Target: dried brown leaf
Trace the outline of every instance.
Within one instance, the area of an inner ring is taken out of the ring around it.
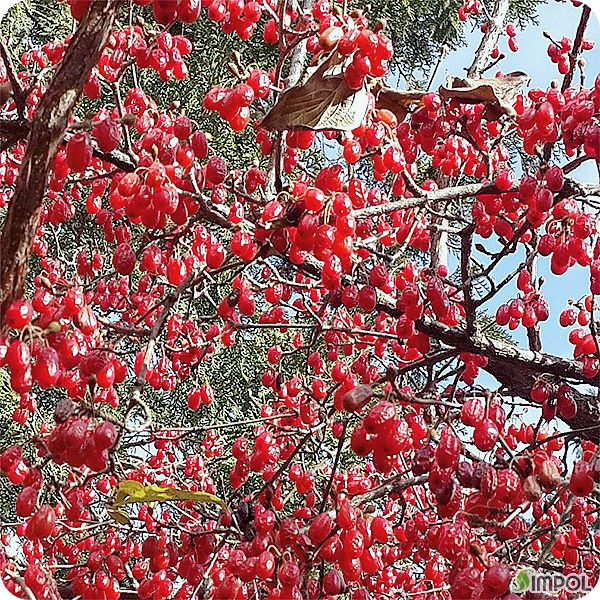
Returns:
[[[462,103],[483,103],[487,104],[485,116],[489,119],[496,119],[503,114],[515,117],[515,112],[511,104],[521,87],[530,77],[523,72],[513,72],[501,77],[490,79],[450,78],[447,84],[439,89],[440,96],[445,100],[454,99]]]
[[[358,90],[352,90],[345,85],[340,66],[333,60],[328,60],[323,64],[301,85],[296,86],[283,93],[261,123],[261,127],[270,130],[293,130],[298,129],[351,131],[361,124],[367,112],[369,104],[369,93],[365,87]]]
[[[377,95],[376,104],[376,108],[389,110],[395,114],[399,122],[402,122],[408,113],[410,106],[414,104],[419,104],[426,92],[422,91],[406,91],[387,88],[382,88]]]

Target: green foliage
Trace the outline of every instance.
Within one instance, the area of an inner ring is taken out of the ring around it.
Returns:
[[[0,22],[0,33],[8,42],[7,46],[14,60],[19,60],[22,53],[49,41],[62,39],[72,31],[73,21],[69,13],[68,7],[65,2],[57,2],[50,0],[21,0],[10,8]]]
[[[415,85],[419,79],[418,71],[425,80],[437,60],[441,48],[444,44],[451,50],[460,44],[463,32],[463,28],[456,15],[458,9],[462,3],[461,0],[442,0],[436,3],[429,0],[375,0],[371,5],[370,15],[374,18],[385,18],[387,22],[386,32],[393,41],[395,54],[391,62],[392,69],[398,71],[410,86]]]
[[[494,317],[482,312],[477,315],[476,323],[477,329],[487,337],[490,339],[509,344],[515,345],[515,342],[505,329],[497,325]]]
[[[11,390],[9,375],[6,369],[0,369],[0,439],[2,442],[0,445],[0,452],[10,445],[19,440],[14,437],[19,428],[12,418],[13,410],[18,407],[18,400],[17,395]],[[5,474],[0,474],[0,522],[5,521],[11,521],[14,516],[14,506],[17,490],[15,486],[9,482]]]

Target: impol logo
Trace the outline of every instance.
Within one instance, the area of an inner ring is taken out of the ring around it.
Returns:
[[[530,591],[534,593],[556,593],[562,591],[566,591],[570,593],[582,592],[584,593],[589,592],[593,589],[589,583],[587,574],[583,573],[579,574],[572,573],[567,575],[557,573],[551,574],[539,572],[531,568],[519,570],[512,579],[510,588],[513,593],[522,593],[526,591]]]

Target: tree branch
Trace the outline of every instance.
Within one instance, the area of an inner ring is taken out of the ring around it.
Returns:
[[[467,77],[472,78],[479,77],[490,61],[493,49],[497,44],[504,27],[504,23],[509,7],[509,0],[496,0],[491,18],[487,23],[487,28],[475,53],[474,59],[467,72]]]
[[[8,78],[10,83],[12,95],[13,95],[19,118],[19,120],[25,119],[27,98],[17,76],[8,51],[5,45],[4,41],[0,40],[0,54],[5,65]]]
[[[569,59],[570,67],[568,71],[565,75],[561,87],[561,91],[563,92],[571,85],[573,78],[578,57],[582,50],[583,37],[591,14],[591,8],[586,4],[584,4],[582,10],[580,21],[576,32],[572,50],[569,55]]]
[[[597,381],[584,376],[581,362],[521,348],[477,334],[469,337],[462,327],[450,327],[441,323],[422,319],[416,323],[418,330],[462,351],[482,355],[488,358],[488,364],[484,369],[504,385],[510,394],[526,399],[530,397],[531,387],[540,374],[546,374],[561,380],[565,378],[570,379],[579,384],[597,385]],[[573,429],[583,429],[582,436],[596,443],[600,443],[600,410],[595,396],[584,394],[571,386],[571,391],[577,404],[577,414],[571,419],[560,418]],[[597,424],[598,428],[588,429]]]
[[[363,504],[388,495],[392,493],[397,493],[407,488],[422,485],[428,481],[428,474],[424,474],[413,478],[402,479],[403,475],[396,476],[389,481],[362,494],[354,496],[350,499],[350,503],[353,507],[357,507]]]

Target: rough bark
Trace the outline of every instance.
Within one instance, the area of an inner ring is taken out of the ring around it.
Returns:
[[[0,324],[7,305],[22,294],[34,238],[39,224],[40,212],[49,175],[57,150],[67,128],[70,116],[81,93],[91,70],[96,63],[112,29],[121,0],[108,0],[104,2],[92,2],[73,37],[57,70],[33,117],[26,150],[15,186],[15,190],[3,226],[0,241]]]
[[[500,36],[504,28],[504,23],[510,4],[509,0],[496,0],[492,15],[491,20],[487,22],[487,28],[476,51],[473,61],[467,72],[467,77],[472,78],[480,77],[491,59],[492,51],[497,44]]]
[[[480,335],[468,336],[465,330],[459,327],[453,328],[438,322],[422,320],[416,324],[418,329],[445,344],[463,351],[482,355],[488,357],[488,364],[484,369],[504,386],[509,394],[529,400],[532,385],[540,375],[547,375],[549,380],[566,381],[576,384],[586,384],[598,388],[598,380],[587,378],[582,371],[582,364],[578,361],[567,359],[544,353],[528,350]],[[582,438],[588,439],[596,443],[600,443],[600,408],[596,396],[579,392],[575,387],[570,388],[577,405],[577,414],[571,419],[560,418],[573,430],[582,430],[580,434]]]

